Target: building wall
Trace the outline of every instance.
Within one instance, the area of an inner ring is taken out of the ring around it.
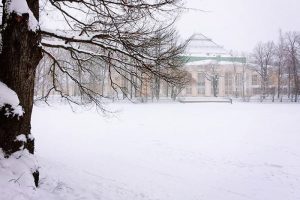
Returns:
[[[219,77],[218,89],[219,89],[217,96],[222,97],[236,97],[261,95],[261,84],[260,75],[245,64],[239,63],[228,64],[218,64],[194,65],[188,64],[184,67],[191,77],[190,83],[181,92],[178,96],[185,97],[213,97],[212,83],[211,76],[217,74]],[[85,87],[89,88],[101,95],[115,99],[116,98],[122,99],[123,98],[132,98],[155,99],[155,93],[153,89],[153,80],[143,74],[142,79],[133,78],[139,89],[134,88],[130,81],[133,77],[128,76],[127,79],[123,77],[119,74],[113,71],[111,72],[112,80],[117,86],[123,87],[126,94],[115,86],[116,92],[112,87],[110,78],[108,78],[108,72],[103,80],[99,80],[90,82],[83,83]],[[80,95],[79,88],[69,78],[69,80],[64,77],[63,76],[59,85],[63,93],[67,95],[74,96]],[[48,83],[51,83],[51,77],[45,76],[48,80],[41,79],[41,83],[36,85],[36,96],[44,96],[49,88]],[[160,80],[160,92],[159,97],[163,98],[172,96],[172,87],[164,81]],[[277,76],[274,72],[270,77],[270,81],[269,85],[271,92],[267,93],[271,94],[274,90],[277,94]],[[282,83],[282,93],[287,90],[286,83]],[[238,75],[240,80],[238,85],[235,75]],[[206,77],[202,77],[202,82],[199,80],[201,78],[200,73]],[[54,89],[50,95],[56,95]]]
[[[218,92],[217,96],[224,97],[235,96],[239,97],[243,96],[252,96],[256,94],[260,88],[260,82],[259,75],[256,71],[252,70],[244,64],[229,64],[225,65],[189,65],[185,67],[190,74],[191,78],[191,82],[181,94],[182,97],[214,97],[212,86],[212,76],[217,75],[218,79]],[[203,86],[203,78],[200,74],[205,74],[205,86]],[[255,75],[257,79],[256,82],[252,82],[252,78]],[[198,91],[199,88],[205,88],[204,94],[201,89]]]

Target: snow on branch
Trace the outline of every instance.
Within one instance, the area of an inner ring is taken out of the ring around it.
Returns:
[[[98,47],[106,50],[107,51],[118,52],[130,57],[134,57],[142,59],[155,60],[155,58],[146,55],[141,52],[136,51],[133,47],[129,48],[129,47],[134,45],[126,42],[127,48],[124,48],[124,44],[122,40],[122,39],[110,36],[109,34],[93,34],[95,35],[89,37],[81,36],[73,36],[69,34],[61,34],[57,32],[50,32],[42,30],[40,30],[40,33],[46,38],[47,36],[50,37],[63,41],[64,45],[62,45],[66,48],[68,48],[71,46],[67,44],[70,43],[80,43],[90,45],[98,46]],[[50,48],[53,43],[56,43],[57,46],[57,41],[51,41],[48,39],[46,43],[44,39],[42,43],[42,44],[46,45]],[[115,45],[110,45],[108,41],[104,41],[107,40],[114,44]],[[126,41],[124,37],[124,42]],[[80,51],[79,49],[76,50]]]
[[[16,93],[12,90],[5,84],[1,82],[0,83],[0,109],[1,109],[4,107],[5,107],[5,110],[5,114],[7,117],[12,116],[12,117],[17,116],[19,117],[23,115],[24,112],[22,107],[19,104],[19,99]],[[9,107],[6,107],[6,105],[9,105]]]

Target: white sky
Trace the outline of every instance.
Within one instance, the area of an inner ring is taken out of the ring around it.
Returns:
[[[205,10],[210,12],[193,11],[185,12],[181,17],[177,23],[177,25],[179,32],[183,38],[187,38],[194,33],[200,32],[212,39],[217,43],[223,46],[228,50],[241,51],[250,52],[259,41],[277,40],[280,27],[284,31],[300,31],[300,0],[185,0],[187,7]]]

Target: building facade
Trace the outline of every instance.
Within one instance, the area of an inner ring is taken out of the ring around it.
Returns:
[[[184,97],[248,97],[260,94],[260,77],[257,71],[253,67],[252,65],[248,64],[245,57],[231,55],[221,46],[212,41],[212,40],[201,34],[194,34],[191,38],[187,47],[186,53],[184,56],[186,63],[184,67],[189,73],[190,77],[190,82],[179,96]]]
[[[93,94],[99,94],[99,96],[114,99],[122,99],[126,98],[133,99],[142,99],[142,100],[167,98],[186,97],[248,97],[261,95],[261,79],[258,71],[252,64],[248,64],[246,58],[241,56],[234,56],[227,52],[224,48],[202,34],[194,34],[191,38],[187,46],[186,52],[182,57],[185,63],[183,67],[187,72],[190,80],[186,86],[179,89],[167,83],[161,79],[156,79],[145,74],[138,74],[138,78],[129,74],[121,75],[119,71],[114,70],[104,66],[100,67],[96,66],[91,67],[93,76],[89,73],[85,73],[79,70],[75,71],[73,75],[80,82],[83,87],[79,88],[66,74],[54,74],[57,79],[55,82],[56,88],[54,91],[52,84],[53,82],[53,76],[49,75],[49,64],[40,65],[37,75],[37,82],[35,90],[36,96],[43,97],[49,94],[54,95],[61,94],[74,97],[82,95],[82,88]],[[271,73],[268,94],[275,94],[275,90],[277,83],[276,74]],[[58,88],[60,93],[56,92]]]

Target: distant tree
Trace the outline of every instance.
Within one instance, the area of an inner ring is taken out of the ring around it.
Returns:
[[[245,61],[244,63],[237,63],[235,59],[232,59],[233,72],[234,84],[234,95],[237,99],[241,94],[241,96],[244,100],[245,92],[245,69],[246,65]],[[233,58],[238,57],[238,54],[233,52],[230,52],[231,57]],[[239,66],[243,67],[242,68],[242,71],[240,71],[238,70]],[[244,56],[243,56],[243,57],[247,58]],[[242,64],[242,66],[241,65]]]
[[[178,96],[186,87],[191,81],[191,77],[188,74],[188,72],[184,72],[185,75],[181,82],[179,82],[175,84],[171,84],[171,98],[175,101]]]
[[[261,89],[262,99],[264,99],[267,94],[269,85],[270,71],[271,66],[273,61],[274,55],[275,46],[274,42],[270,41],[271,42],[263,43],[258,43],[254,50],[253,55],[254,60],[255,64],[257,64],[258,67],[256,71],[260,75],[261,83]]]
[[[243,101],[246,101],[245,96],[246,98],[246,94],[247,92],[245,90],[245,86],[247,81],[246,74],[246,70],[248,63],[247,64],[248,60],[245,53],[242,53],[242,56],[246,59],[244,63],[242,65],[242,95]]]
[[[286,63],[286,59],[285,46],[284,40],[281,30],[279,36],[279,41],[275,48],[274,60],[274,64],[277,68],[277,98],[279,99],[281,94],[283,78],[283,72]]]
[[[294,100],[296,102],[298,101],[299,87],[299,68],[300,68],[299,64],[300,48],[300,34],[296,32],[289,32],[285,34],[285,50],[287,54],[287,58],[289,66],[288,68],[289,72],[289,87],[290,89],[290,84],[291,78],[292,78],[294,82],[293,86],[293,90]]]

